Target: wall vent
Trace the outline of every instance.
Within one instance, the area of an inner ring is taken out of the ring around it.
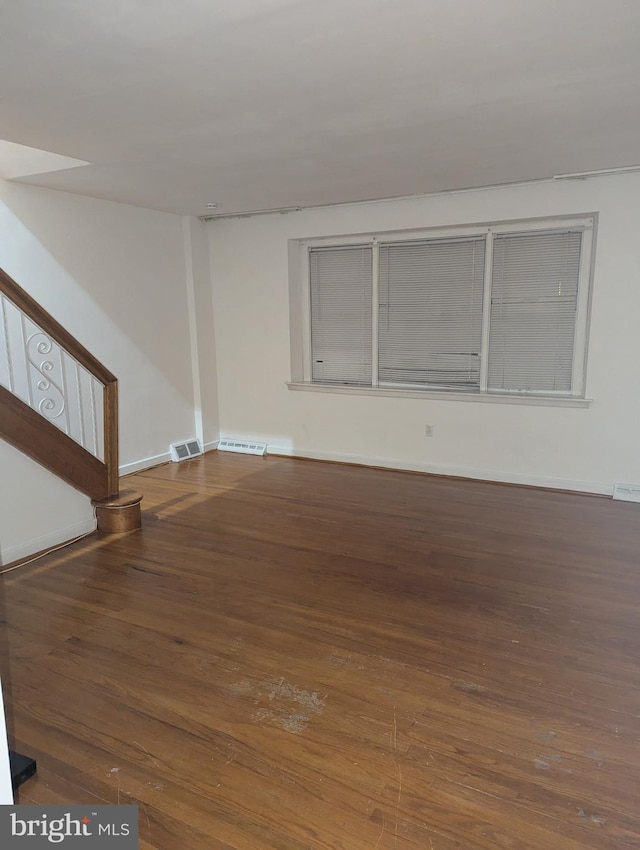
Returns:
[[[640,503],[640,485],[636,484],[614,484],[613,499]]]
[[[194,438],[184,442],[173,444],[170,447],[170,451],[171,457],[174,462],[180,461],[204,454],[202,448],[198,439]]]
[[[239,441],[228,439],[221,439],[218,444],[218,451],[224,451],[233,452],[256,455],[265,455],[267,448],[267,444],[265,443]]]

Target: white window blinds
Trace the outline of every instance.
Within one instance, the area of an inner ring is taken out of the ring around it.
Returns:
[[[351,246],[342,248],[312,249],[310,253],[310,270],[312,381],[328,383],[371,384],[372,368],[372,248],[365,246]]]
[[[379,382],[475,389],[479,388],[482,332],[483,287],[485,256],[485,237],[432,240],[426,242],[386,244],[379,246]]]
[[[582,233],[577,231],[496,235],[494,240],[491,303],[488,390],[558,393],[567,394],[571,391]]]
[[[356,237],[339,245],[317,243],[305,247],[309,261],[310,343],[306,348],[305,373],[312,382],[432,390],[453,390],[472,393],[552,396],[575,398],[584,397],[590,274],[594,222],[591,216],[566,217],[551,221],[505,222],[428,232]]]

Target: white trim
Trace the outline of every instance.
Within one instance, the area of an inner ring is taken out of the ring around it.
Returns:
[[[361,392],[368,394],[381,392],[377,364],[379,355],[377,342],[378,332],[377,312],[379,308],[377,293],[379,285],[377,255],[379,245],[394,244],[410,241],[426,241],[445,238],[464,238],[484,236],[486,243],[480,373],[480,393],[483,400],[494,401],[494,396],[487,391],[488,379],[493,245],[494,235],[549,233],[555,231],[578,230],[583,231],[573,351],[571,397],[563,396],[561,401],[552,395],[530,394],[509,391],[509,395],[518,403],[550,403],[557,406],[589,406],[589,400],[584,399],[586,362],[589,336],[588,321],[594,270],[594,240],[592,236],[597,220],[597,212],[550,217],[545,217],[427,228],[290,240],[289,244],[299,246],[305,283],[302,295],[302,315],[290,319],[300,323],[304,342],[302,353],[303,361],[299,368],[294,368],[292,349],[292,367],[290,389],[304,389],[312,382],[311,349],[311,316],[309,286],[309,253],[311,249],[367,245],[372,248],[374,256],[372,275],[372,387],[361,388]],[[437,392],[407,386],[403,394],[409,397],[420,397],[425,392],[433,399]],[[443,389],[442,400],[454,397],[455,390]],[[460,400],[469,398],[468,394],[460,394]],[[293,379],[301,374],[303,378],[302,382]]]
[[[588,178],[621,174],[636,172],[640,171],[640,165],[625,166],[601,169],[591,171],[567,173],[563,174],[553,175],[553,180],[583,180]]]
[[[171,461],[171,455],[169,451],[158,455],[145,458],[139,460],[124,464],[119,467],[119,476],[125,476],[166,463]],[[202,444],[204,453],[217,449],[219,440],[215,440]]]
[[[311,318],[311,293],[309,250],[301,250],[301,273],[302,295],[301,302],[302,310],[302,314],[305,318],[302,324],[302,350],[304,359],[302,372],[304,381],[311,381],[312,377],[312,357]]]
[[[485,246],[485,260],[482,317],[481,353],[480,372],[480,391],[484,393],[488,390],[489,352],[491,308],[493,258],[494,232],[490,231],[487,235]]]
[[[0,550],[0,564],[5,565],[27,557],[43,550],[51,548],[90,533],[96,530],[96,520],[94,516],[74,525],[65,527],[45,535],[31,539],[16,546]]]
[[[300,382],[287,382],[288,390],[353,395],[378,396],[442,401],[453,401],[477,403],[494,403],[557,407],[589,408],[594,399],[563,396],[528,395],[524,393],[462,392],[451,390],[431,390],[398,388],[381,385],[374,387],[348,386]]]
[[[13,805],[14,801],[9,758],[8,738],[7,733],[2,687],[0,681],[0,805]]]
[[[379,244],[375,238],[372,245],[372,330],[371,346],[372,350],[371,381],[373,387],[377,386],[379,382],[379,272]]]
[[[523,180],[447,189],[439,191],[396,196],[377,197],[364,200],[357,200],[290,207],[268,208],[229,212],[198,216],[199,221],[213,223],[218,220],[269,215],[281,215],[310,210],[327,209],[332,209],[336,207],[359,206],[421,200],[436,198],[443,195],[450,195],[482,192],[493,189],[518,189],[523,186],[528,186],[545,183],[549,184],[556,180],[565,179],[584,179],[591,177],[612,175],[640,170],[640,166],[627,166],[616,169],[606,169],[594,172],[575,173]]]
[[[593,255],[594,241],[593,237],[594,233],[593,227],[584,229],[582,236],[575,323],[575,334],[573,350],[572,377],[572,391],[577,397],[585,392],[586,371],[586,360],[588,345],[589,309],[593,279],[594,259]]]
[[[296,457],[330,461],[407,471],[421,472],[447,476],[452,476],[499,483],[520,484],[531,486],[574,491],[609,496],[613,495],[613,486],[603,483],[538,476],[496,470],[450,466],[387,458],[375,458],[352,454],[317,451],[286,446],[279,446],[269,444],[269,454],[290,457]]]
[[[169,451],[158,455],[145,458],[139,460],[124,464],[119,467],[119,472],[120,476],[124,476],[171,461],[171,455]]]
[[[204,424],[202,412],[201,382],[198,346],[197,324],[194,275],[193,268],[193,249],[191,233],[191,222],[189,217],[183,216],[183,246],[185,261],[185,280],[187,300],[191,366],[194,407],[194,425],[196,438],[203,444],[204,440]]]
[[[582,214],[569,214],[565,216],[547,216],[524,219],[504,220],[485,222],[476,222],[458,225],[440,225],[410,229],[404,229],[346,234],[336,234],[319,237],[305,237],[295,240],[302,248],[339,247],[353,245],[371,245],[376,240],[383,244],[405,241],[418,241],[434,239],[461,238],[486,235],[490,232],[497,234],[523,233],[570,228],[593,228],[597,212],[587,212]]]

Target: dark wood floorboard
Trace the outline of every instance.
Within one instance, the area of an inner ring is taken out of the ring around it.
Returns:
[[[20,790],[20,803],[132,803],[139,806],[142,850],[454,850],[622,850],[640,847],[640,506],[599,498],[280,458],[261,458],[214,453],[198,460],[162,466],[126,479],[144,494],[142,532],[89,538],[3,576],[1,604],[9,662],[10,722],[16,748],[38,758],[39,774]]]

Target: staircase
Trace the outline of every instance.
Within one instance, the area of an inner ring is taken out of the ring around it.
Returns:
[[[0,437],[91,498],[95,507],[99,532],[122,532],[141,527],[140,494],[119,491],[118,428],[118,383],[114,375],[106,368],[8,275],[0,268]],[[13,804],[13,790],[37,771],[34,759],[5,749],[6,733],[2,694],[0,686],[0,804]]]
[[[116,377],[106,368],[8,275],[0,269],[0,437],[92,499],[95,505],[99,531],[126,531],[140,526],[140,496],[131,492],[119,493],[118,430],[118,383]]]

